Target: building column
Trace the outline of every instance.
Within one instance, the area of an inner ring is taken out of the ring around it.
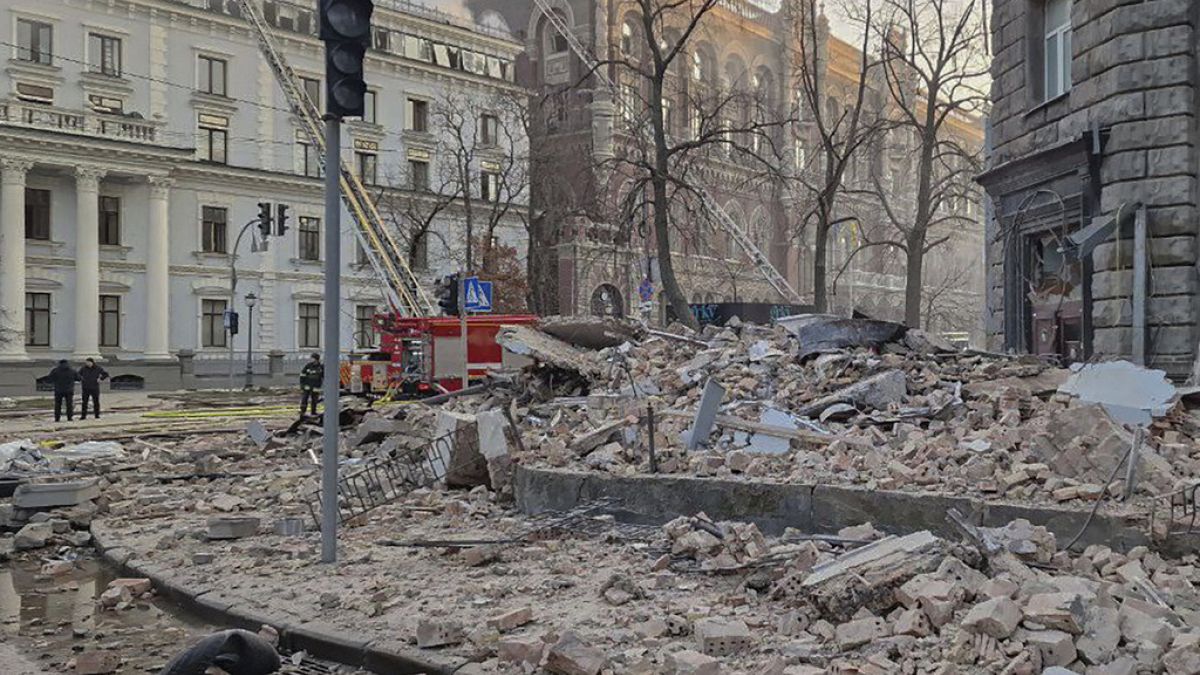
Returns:
[[[0,361],[26,360],[25,292],[26,280],[25,229],[25,187],[26,175],[33,165],[33,161],[14,157],[2,157],[0,161],[0,239]]]
[[[146,257],[146,278],[147,290],[145,358],[150,359],[170,358],[169,333],[169,194],[174,181],[166,177],[152,175],[149,179],[150,190],[148,230]]]
[[[105,171],[99,167],[81,166],[76,168],[76,252],[75,333],[74,354],[76,358],[99,358],[99,251],[98,210],[99,182]]]

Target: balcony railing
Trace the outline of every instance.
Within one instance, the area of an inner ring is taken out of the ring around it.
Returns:
[[[65,109],[43,104],[10,100],[0,102],[0,125],[4,125],[54,131],[72,134],[151,144],[158,144],[160,123],[126,116]]]

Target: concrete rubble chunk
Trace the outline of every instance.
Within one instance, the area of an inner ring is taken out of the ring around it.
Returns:
[[[445,474],[445,482],[450,487],[472,487],[489,484],[489,476],[486,458],[480,453],[477,419],[475,415],[446,410],[439,410],[436,419],[433,442],[436,455]]]
[[[15,550],[30,550],[44,547],[53,535],[53,526],[48,522],[31,522],[22,527],[13,538],[13,546]]]
[[[1039,649],[1043,666],[1067,666],[1076,660],[1077,655],[1076,648],[1071,635],[1065,632],[1056,630],[1029,631],[1025,636],[1025,643]]]
[[[149,592],[152,588],[152,583],[150,579],[146,578],[119,578],[113,580],[108,584],[108,588],[127,588],[133,596],[140,595]]]
[[[418,622],[416,634],[418,647],[424,649],[458,644],[463,642],[467,637],[462,623],[454,620],[444,620],[424,619]]]
[[[500,661],[535,665],[540,662],[547,646],[541,638],[535,637],[514,636],[501,638],[497,644],[497,656]]]
[[[685,649],[674,653],[669,656],[669,673],[676,675],[718,675],[722,672],[720,660],[707,655],[690,649]]]
[[[1120,632],[1126,642],[1136,645],[1144,643],[1150,643],[1165,649],[1170,644],[1173,638],[1173,630],[1167,622],[1160,618],[1152,616],[1138,609],[1133,608],[1130,604],[1124,604],[1119,611]]]
[[[1139,425],[1148,425],[1154,417],[1162,417],[1178,400],[1179,392],[1166,376],[1165,371],[1148,369],[1128,361],[1119,360],[1096,363],[1075,364],[1071,367],[1072,373],[1059,389],[1060,393],[1078,397],[1081,401],[1100,404],[1118,422]]]
[[[1016,629],[1021,619],[1021,609],[1014,601],[1007,597],[997,597],[986,600],[975,605],[969,610],[962,622],[962,626],[968,630],[998,639],[1008,638]]]
[[[571,631],[565,631],[550,649],[546,661],[545,668],[548,672],[563,675],[598,675],[608,664],[608,659],[602,651],[584,642],[578,635]]]
[[[1128,656],[1121,656],[1108,663],[1088,668],[1086,675],[1137,675],[1138,669],[1138,664],[1136,660]]]
[[[260,524],[259,517],[241,516],[217,516],[207,519],[207,537],[212,540],[218,540],[239,539],[257,534]]]
[[[945,542],[925,530],[901,537],[887,537],[858,548],[812,568],[811,572],[800,585],[800,593],[808,597],[827,617],[840,622],[848,621],[861,608],[865,607],[876,612],[886,611],[896,605],[895,589],[916,575],[934,570],[944,557]]]
[[[835,630],[835,640],[839,649],[844,651],[854,649],[889,635],[889,626],[884,619],[872,616],[843,623],[837,626]]]
[[[889,370],[869,377],[846,387],[801,408],[799,414],[804,417],[812,417],[818,415],[827,408],[836,404],[848,404],[869,410],[885,410],[891,405],[901,403],[907,393],[907,378],[904,372],[899,370]]]
[[[1082,634],[1086,620],[1084,602],[1078,593],[1041,593],[1030,596],[1023,609],[1025,619],[1046,627],[1061,630],[1076,636]]]
[[[765,432],[751,434],[747,451],[762,454],[775,455],[787,453],[791,447],[791,441],[785,437]],[[786,412],[775,408],[768,407],[762,411],[759,421],[761,425],[788,431],[793,431],[799,428],[792,416]]]
[[[496,342],[503,348],[513,354],[528,357],[538,362],[548,364],[560,369],[569,370],[588,377],[599,376],[601,372],[600,362],[593,353],[584,351],[562,340],[528,326],[512,325],[502,327],[496,335]]]
[[[13,494],[12,501],[14,507],[22,509],[42,509],[77,505],[84,502],[98,498],[101,493],[99,478],[90,480],[57,482],[51,483],[25,483],[18,486]]]
[[[1117,649],[1121,636],[1119,612],[1116,608],[1093,606],[1086,609],[1086,618],[1083,635],[1076,640],[1076,648],[1081,659],[1086,663],[1094,665],[1104,664],[1111,660]]]
[[[696,621],[693,629],[700,651],[708,656],[724,656],[734,654],[749,649],[752,644],[752,637],[748,627],[743,621],[734,619],[707,618]]]

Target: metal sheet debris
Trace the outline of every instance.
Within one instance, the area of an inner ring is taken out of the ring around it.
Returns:
[[[1153,418],[1164,416],[1178,401],[1179,393],[1175,386],[1168,380],[1164,371],[1147,369],[1127,361],[1110,361],[1100,363],[1076,364],[1071,367],[1072,373],[1058,389],[1060,393],[1074,396],[1085,402],[1098,403],[1118,422],[1144,426],[1149,424]]]

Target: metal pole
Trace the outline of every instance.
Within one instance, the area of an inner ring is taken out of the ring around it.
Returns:
[[[249,390],[253,388],[253,368],[252,364],[253,344],[253,306],[248,304],[247,340],[248,344],[246,365],[245,378],[245,389]]]
[[[1135,218],[1133,262],[1132,319],[1132,342],[1133,362],[1139,365],[1146,365],[1147,355],[1146,351],[1147,295],[1147,241],[1146,208],[1143,206],[1137,210]]]
[[[462,388],[466,389],[469,385],[469,369],[470,365],[469,352],[468,329],[467,325],[466,300],[467,277],[465,274],[460,277],[459,302],[460,332],[460,344],[463,356],[463,361]]]
[[[325,243],[326,251],[324,292],[325,310],[323,399],[324,397],[324,425],[321,492],[322,522],[322,563],[336,563],[336,536],[338,505],[338,455],[339,407],[340,283],[341,254],[340,247],[340,118],[326,119],[325,196]]]

